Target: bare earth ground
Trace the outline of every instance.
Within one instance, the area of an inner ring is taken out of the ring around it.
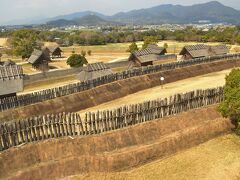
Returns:
[[[228,135],[222,136],[205,143],[198,146],[179,153],[165,159],[159,160],[131,170],[122,172],[110,173],[101,173],[85,174],[66,179],[71,179],[75,180],[80,179],[89,179],[87,180],[96,179],[113,179],[111,180],[119,179],[117,180],[126,179],[149,179],[153,180],[157,179],[172,180],[196,180],[200,179],[213,180],[223,180],[227,179],[232,180],[236,180],[240,179],[240,139],[238,136],[231,134],[233,135]]]
[[[225,83],[225,76],[230,73],[231,70],[224,70],[224,71],[212,73],[187,79],[164,85],[163,88],[160,86],[149,89],[133,94],[126,96],[122,98],[111,101],[85,110],[79,112],[82,113],[88,111],[93,111],[109,109],[115,108],[124,105],[139,103],[150,100],[153,100],[159,98],[164,98],[179,93],[183,93],[194,90],[201,89],[214,88],[218,86],[223,86]]]

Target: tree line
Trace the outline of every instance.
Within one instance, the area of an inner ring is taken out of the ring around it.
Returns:
[[[29,56],[29,54],[34,50],[32,49],[41,47],[45,41],[53,42],[57,42],[60,46],[70,46],[74,44],[79,45],[104,45],[108,43],[122,43],[127,42],[146,41],[146,37],[153,37],[156,39],[154,41],[168,40],[187,41],[194,41],[202,43],[205,42],[220,42],[232,44],[240,44],[240,26],[235,27],[219,28],[215,29],[211,29],[207,31],[198,30],[192,27],[189,27],[183,30],[170,31],[166,30],[151,30],[142,32],[140,31],[130,31],[118,32],[117,30],[110,32],[104,32],[89,30],[81,30],[68,32],[58,31],[32,30],[34,29],[22,29],[9,32],[0,32],[0,37],[7,37],[9,40],[9,45],[10,49],[8,53],[20,56],[24,58]]]

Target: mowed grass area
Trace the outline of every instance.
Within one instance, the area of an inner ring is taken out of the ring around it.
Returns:
[[[144,180],[197,180],[201,179],[212,180],[240,180],[240,137],[232,134],[216,138],[198,146],[179,153],[163,159],[147,164],[143,166],[126,171],[121,172],[103,173],[96,173],[84,174],[75,176],[68,179],[74,180],[78,180],[82,179],[87,180],[98,180],[102,179],[121,180],[129,179]]]

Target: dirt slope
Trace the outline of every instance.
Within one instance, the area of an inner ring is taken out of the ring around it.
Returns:
[[[233,180],[239,180],[240,178],[240,137],[233,134],[221,136],[207,142],[196,147],[194,147],[182,152],[180,152],[169,157],[146,164],[146,165],[129,170],[121,172],[103,173],[97,173],[83,174],[69,178],[69,180],[78,180],[82,179],[87,180],[110,180],[114,179],[123,180],[143,180],[147,179],[156,180],[160,179],[169,180],[203,179],[210,180],[220,180],[224,179]]]
[[[159,159],[193,146],[197,145],[231,130],[232,126],[229,120],[221,118],[221,116],[216,110],[215,106],[194,110],[171,117],[142,124],[128,128],[111,132],[96,136],[92,136],[72,139],[73,138],[54,139],[42,142],[29,144],[18,148],[12,148],[0,154],[0,178],[25,179],[49,179],[63,177],[81,173],[94,172],[112,172],[124,170],[150,162],[155,159]]]

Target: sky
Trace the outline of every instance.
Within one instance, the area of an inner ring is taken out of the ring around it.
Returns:
[[[111,15],[118,12],[151,7],[158,5],[165,4],[173,4],[190,5],[194,4],[208,2],[212,0],[0,0],[0,23],[4,23],[10,21],[20,19],[25,19],[40,18],[38,19],[49,17],[82,11],[90,10],[95,11],[102,13],[106,15]],[[217,0],[225,5],[226,5],[240,10],[240,0]]]

